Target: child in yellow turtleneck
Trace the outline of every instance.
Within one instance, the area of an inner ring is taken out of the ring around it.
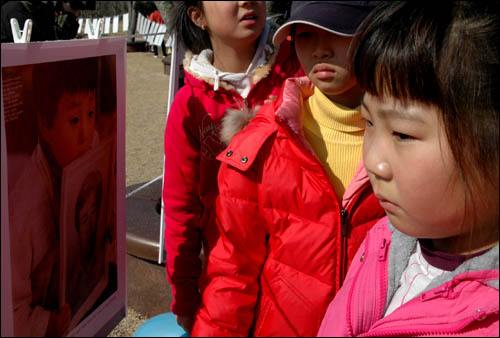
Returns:
[[[314,94],[305,100],[302,107],[304,118],[304,135],[325,168],[334,187],[338,200],[341,201],[347,186],[354,176],[359,163],[362,157],[362,149],[364,126],[360,111],[362,92],[356,79],[351,70],[348,48],[354,36],[337,32],[316,22],[309,24],[300,22],[294,25],[295,32],[294,39],[297,54],[304,71],[314,85]]]

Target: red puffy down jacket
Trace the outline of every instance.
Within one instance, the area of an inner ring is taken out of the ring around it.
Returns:
[[[253,80],[254,84],[245,100],[226,81],[221,81],[219,89],[214,91],[213,81],[190,73],[188,66],[192,55],[188,52],[184,61],[185,69],[185,84],[176,95],[170,110],[165,132],[165,158],[163,192],[165,223],[165,241],[167,278],[171,285],[173,294],[172,312],[179,315],[194,315],[200,303],[199,278],[202,272],[202,264],[200,257],[202,241],[207,252],[212,243],[217,239],[217,229],[213,220],[213,208],[217,194],[217,174],[220,163],[215,157],[225,148],[219,137],[220,121],[228,109],[253,108],[264,103],[271,96],[277,97],[285,78],[303,73],[289,42],[285,42],[270,55],[267,63],[257,68]]]
[[[242,131],[234,137],[224,152],[217,157],[222,163],[219,173],[219,196],[216,204],[217,220],[220,236],[208,259],[207,284],[192,332],[192,336],[315,336],[328,305],[341,285],[349,264],[368,231],[384,213],[372,190],[362,162],[343,196],[342,206],[338,202],[327,173],[301,134],[301,102],[312,93],[312,85],[307,78],[288,79],[277,100],[265,105]]]

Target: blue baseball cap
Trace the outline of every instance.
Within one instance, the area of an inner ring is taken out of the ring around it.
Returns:
[[[292,1],[291,14],[289,18],[276,32],[273,37],[273,44],[278,45],[289,35],[292,25],[299,23],[310,25],[341,36],[353,36],[357,28],[370,12],[381,1]]]

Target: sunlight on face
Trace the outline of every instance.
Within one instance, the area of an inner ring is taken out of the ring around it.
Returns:
[[[203,1],[204,22],[210,33],[211,39],[218,39],[223,40],[230,44],[237,40],[246,40],[249,42],[254,40],[261,34],[266,22],[266,3],[263,1],[248,2],[230,1]]]
[[[414,102],[405,105],[391,97],[378,98],[367,93],[364,97],[362,108],[362,115],[367,120],[364,141],[364,162],[373,188],[393,225],[405,234],[420,238],[444,238],[460,235],[464,230],[460,228],[464,215],[463,211],[465,200],[463,182],[457,178],[457,169],[442,124],[437,117],[439,112],[436,107]]]

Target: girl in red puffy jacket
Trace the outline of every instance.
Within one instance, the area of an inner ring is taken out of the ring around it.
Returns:
[[[358,25],[374,6],[371,2],[301,1],[292,3],[291,18],[275,34],[273,43],[278,44],[291,35],[301,66],[308,76],[286,80],[278,98],[262,107],[244,129],[234,136],[225,151],[217,157],[222,163],[218,178],[220,193],[216,203],[216,220],[220,235],[208,258],[207,276],[208,280],[192,332],[192,336],[315,336],[328,304],[342,284],[348,266],[366,233],[384,212],[374,194],[361,158],[364,124],[360,111],[362,92],[350,66],[349,46]],[[223,136],[229,138],[236,133],[235,120],[225,118]],[[231,111],[227,117],[234,117]]]
[[[167,276],[173,291],[172,312],[177,315],[178,321],[189,332],[194,315],[200,303],[202,264],[200,252],[203,243],[205,257],[218,238],[217,228],[213,219],[215,200],[218,194],[217,185],[217,174],[220,163],[215,157],[225,148],[219,137],[221,119],[228,109],[251,110],[277,95],[285,78],[300,73],[300,66],[289,44],[284,44],[279,48],[272,48],[270,28],[266,23],[266,2],[231,1],[227,2],[195,1],[176,1],[169,20],[171,33],[177,33],[187,48],[184,64],[185,84],[178,92],[171,107],[165,131],[165,165],[163,195],[165,220],[165,240]]]

